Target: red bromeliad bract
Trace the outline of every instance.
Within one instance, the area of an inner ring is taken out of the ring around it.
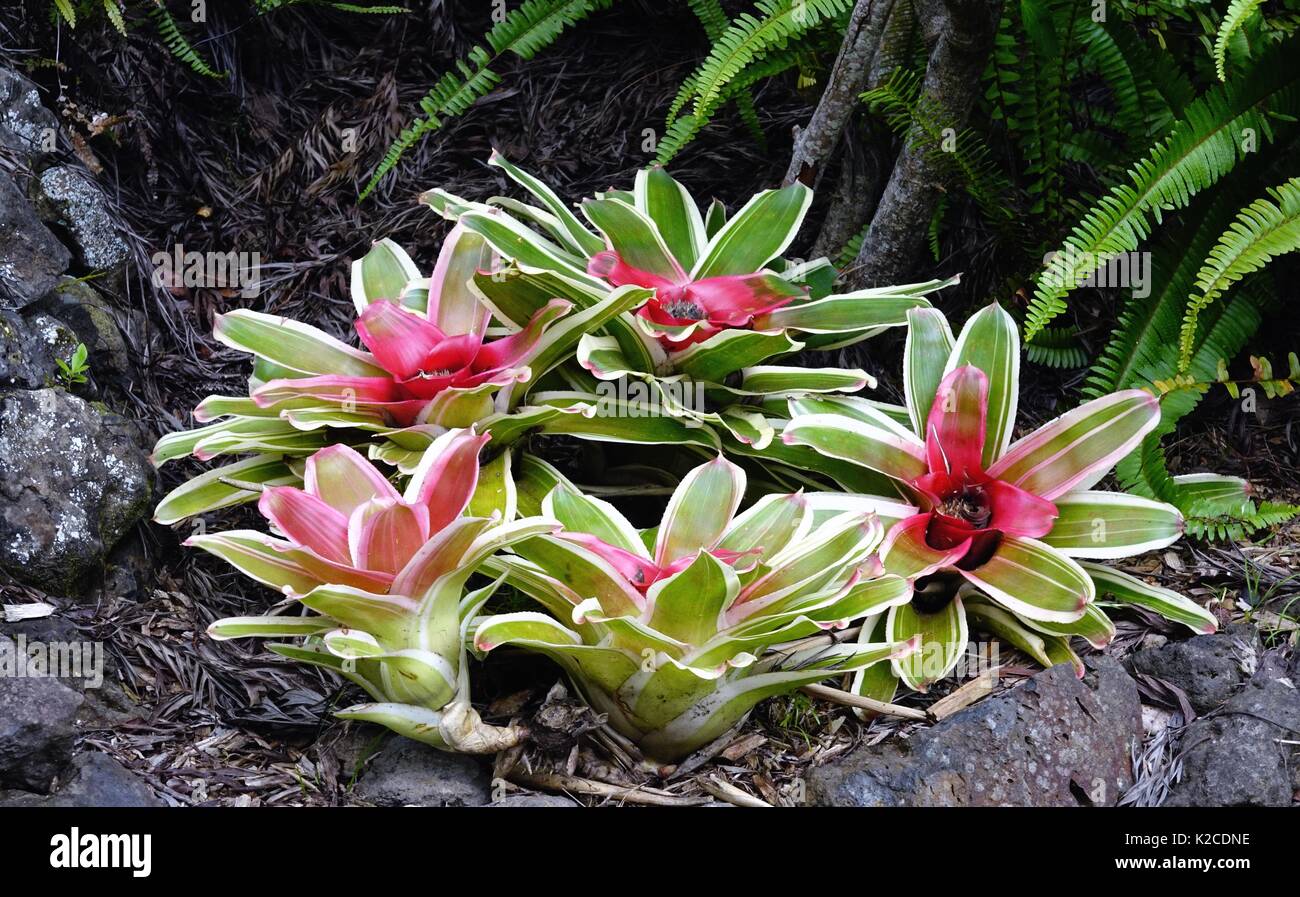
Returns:
[[[953,567],[969,569],[979,566],[995,552],[1002,535],[1037,538],[1049,533],[1058,512],[1053,502],[985,472],[981,461],[986,434],[988,378],[980,369],[967,365],[953,371],[942,381],[929,416],[925,441],[928,472],[910,481],[923,511],[900,524],[898,539],[920,534],[929,547],[943,553]]]
[[[740,275],[726,275],[693,280],[672,259],[674,272],[667,276],[631,267],[613,249],[594,254],[588,264],[588,273],[602,278],[614,286],[633,285],[654,289],[656,293],[637,312],[638,316],[656,324],[681,329],[679,334],[660,333],[657,338],[666,349],[674,350],[703,342],[722,330],[748,328],[754,317],[776,310],[805,295],[806,291],[769,272]]]

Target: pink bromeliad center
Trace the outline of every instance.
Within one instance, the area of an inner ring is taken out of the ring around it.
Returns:
[[[802,289],[771,273],[719,276],[693,280],[675,263],[673,272],[668,276],[636,268],[626,263],[616,251],[608,250],[594,254],[589,262],[587,272],[605,280],[614,286],[633,285],[654,289],[656,293],[637,311],[637,315],[657,325],[668,327],[698,326],[680,337],[665,333],[658,335],[659,342],[668,350],[679,350],[704,341],[724,329],[741,329],[749,327],[755,317],[781,308],[805,293]]]
[[[651,586],[684,570],[695,560],[696,554],[688,554],[666,563],[659,563],[622,548],[607,543],[592,534],[565,532],[560,536],[568,541],[578,544],[600,557],[640,592],[644,594]],[[747,558],[756,558],[762,548],[741,552],[713,548],[706,550],[720,561],[737,567],[741,573],[748,569],[743,563]]]
[[[988,474],[981,465],[986,433],[988,381],[984,373],[971,365],[950,372],[942,381],[927,420],[926,449],[928,472],[910,481],[918,497],[924,523],[914,518],[915,525],[924,525],[924,540],[930,548],[950,553],[955,566],[965,569],[977,568],[991,557],[1004,534],[1034,538],[1050,533],[1058,511],[1052,502]]]
[[[572,304],[562,299],[554,299],[535,312],[522,329],[498,340],[484,341],[489,315],[485,308],[464,325],[465,332],[447,333],[429,318],[386,298],[371,302],[354,324],[375,365],[387,375],[332,374],[273,380],[259,387],[251,396],[260,407],[267,407],[285,399],[313,398],[326,403],[348,405],[354,410],[382,414],[387,422],[403,428],[422,421],[421,415],[431,407],[431,401],[448,389],[472,389],[487,385],[504,385],[527,376],[526,363],[550,323],[568,312]]]

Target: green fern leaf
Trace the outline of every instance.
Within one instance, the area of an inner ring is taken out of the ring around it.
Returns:
[[[1088,358],[1087,352],[1081,343],[1077,330],[1073,327],[1061,327],[1057,328],[1046,328],[1035,337],[1034,341],[1026,344],[1026,356],[1031,362],[1049,367],[1064,369],[1078,368],[1087,364]]]
[[[1212,51],[1217,75],[1220,81],[1226,81],[1226,60],[1228,44],[1233,35],[1258,8],[1264,0],[1232,0],[1220,23]]]
[[[212,69],[190,43],[181,31],[178,23],[168,10],[160,2],[150,8],[149,15],[153,18],[163,43],[174,56],[184,62],[195,72],[201,75],[217,79],[226,78],[225,74]]]
[[[53,4],[58,13],[67,23],[70,27],[75,29],[76,25],[76,12],[70,0],[53,0]]]
[[[1084,217],[1065,239],[1066,251],[1057,254],[1040,274],[1026,319],[1025,338],[1031,338],[1066,308],[1065,296],[1106,260],[1119,253],[1133,251],[1168,210],[1186,207],[1195,194],[1218,181],[1253,150],[1245,135],[1252,135],[1254,141],[1275,139],[1275,129],[1291,125],[1300,110],[1300,67],[1284,64],[1300,47],[1293,37],[1263,59],[1248,79],[1214,87],[1189,106],[1169,137],[1159,143],[1129,171],[1130,182],[1114,186]]]
[[[1179,371],[1186,371],[1190,364],[1200,313],[1233,284],[1244,276],[1265,266],[1275,257],[1300,248],[1300,178],[1292,178],[1286,182],[1267,191],[1275,202],[1265,198],[1258,199],[1240,211],[1236,219],[1210,251],[1197,277],[1198,293],[1190,297],[1180,335]]]

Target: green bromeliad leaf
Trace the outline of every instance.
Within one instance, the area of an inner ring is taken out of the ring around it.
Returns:
[[[1096,597],[1093,581],[1078,563],[1036,539],[1004,535],[992,557],[974,570],[961,570],[964,577],[1001,605],[1025,617],[1049,622],[1072,623],[1082,617],[1088,604]]]
[[[797,417],[785,427],[782,438],[788,444],[807,446],[824,455],[866,467],[898,480],[911,480],[927,472],[923,446],[910,434],[902,435],[892,426],[870,424],[836,415],[816,414]]]
[[[692,280],[728,275],[745,275],[761,270],[772,260],[781,255],[793,240],[799,229],[812,199],[812,190],[799,183],[777,190],[767,190],[756,195],[713,236],[690,273]]]
[[[408,284],[421,277],[418,267],[402,247],[386,238],[375,242],[369,252],[360,259],[353,262],[351,272],[351,287],[352,297],[357,313],[361,314],[370,303],[380,299],[399,300]]]
[[[931,684],[947,675],[956,665],[965,651],[968,640],[968,633],[965,610],[960,596],[954,596],[945,606],[932,612],[923,612],[912,603],[899,604],[888,610],[885,638],[887,642],[901,642],[915,637],[920,639],[920,647],[917,652],[893,661],[893,673],[912,689],[924,693]]]
[[[1047,636],[1032,630],[1024,619],[996,604],[973,601],[968,602],[967,612],[971,623],[980,629],[993,635],[1026,654],[1045,667],[1055,665],[1047,650]]]
[[[671,281],[678,281],[684,278],[684,272],[665,243],[654,222],[645,214],[634,206],[617,200],[607,199],[587,199],[582,204],[582,212],[604,236],[605,240],[624,262],[632,267]]]
[[[1051,532],[1042,537],[1043,542],[1074,558],[1122,558],[1169,546],[1183,535],[1184,524],[1182,514],[1172,505],[1122,493],[1095,491],[1075,491],[1060,497],[1055,502],[1059,515],[1053,523]]]
[[[656,542],[654,556],[657,563],[667,564],[689,555],[701,547],[716,544],[726,531],[745,494],[746,479],[743,469],[719,457],[691,471],[674,493],[663,515]]]
[[[1096,399],[1074,409],[1013,444],[989,469],[989,474],[1049,500],[1073,490],[1090,488],[1123,457],[1139,444],[1142,438],[1159,423],[1160,407],[1156,397],[1139,390],[1127,390]]]
[[[913,431],[919,438],[924,438],[931,405],[943,377],[954,343],[954,339],[946,318],[935,308],[914,308],[907,311],[908,328],[904,351],[904,384],[905,404]]]
[[[690,271],[708,243],[704,221],[695,202],[687,190],[660,166],[652,166],[637,173],[634,189],[636,207],[653,220],[667,247],[684,270]]]
[[[1138,578],[1104,566],[1085,562],[1084,568],[1095,584],[1095,589],[1101,600],[1118,606],[1133,605],[1152,611],[1168,619],[1187,626],[1197,633],[1205,634],[1217,632],[1218,623],[1213,614],[1190,599],[1168,589],[1147,584]]]
[[[162,525],[170,525],[190,517],[257,499],[260,492],[242,487],[241,483],[255,484],[265,486],[298,485],[302,482],[300,474],[285,460],[277,456],[258,456],[209,471],[175,488],[155,508],[154,521]]]
[[[218,316],[214,328],[214,337],[225,345],[257,356],[303,376],[327,374],[386,377],[388,373],[376,363],[370,354],[347,345],[316,328],[293,320],[243,309],[237,309]]]

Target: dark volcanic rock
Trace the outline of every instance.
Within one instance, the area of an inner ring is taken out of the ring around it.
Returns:
[[[15,309],[22,308],[46,295],[55,285],[59,276],[67,269],[71,258],[68,250],[40,220],[22,192],[8,175],[0,171],[0,307]]]
[[[1293,742],[1300,740],[1300,690],[1294,677],[1277,654],[1265,654],[1250,681],[1218,709],[1195,721],[1181,733],[1179,749],[1183,765],[1182,777],[1172,787],[1165,806],[1290,806],[1300,766],[1300,752]]]
[[[31,81],[12,71],[0,67],[0,146],[10,151],[29,166],[35,158],[55,149],[54,142],[58,126],[55,116],[41,105],[38,89]]]
[[[353,792],[354,796],[367,803],[385,806],[483,806],[490,802],[490,776],[482,761],[469,756],[447,753],[406,738],[394,737],[388,741],[366,769]]]
[[[825,766],[812,769],[807,778],[809,804],[851,806],[1069,806],[1113,803],[1132,782],[1131,751],[1141,732],[1139,699],[1135,682],[1113,658],[1101,657],[1088,660],[1089,674],[1081,682],[1066,664],[1044,671],[1010,692],[986,699],[909,738],[860,748]]]
[[[1208,713],[1234,695],[1249,679],[1254,656],[1261,650],[1257,629],[1245,624],[1234,624],[1218,634],[1197,636],[1135,653],[1126,662],[1132,671],[1163,679],[1185,691],[1192,707],[1198,714]]]
[[[83,703],[82,693],[55,678],[28,675],[27,659],[17,652],[15,641],[0,635],[0,787],[42,792],[47,790],[69,761],[74,737],[77,714]]]
[[[164,806],[143,781],[113,758],[97,750],[76,756],[71,771],[62,785],[55,793],[47,796],[16,791],[0,792],[0,807],[157,807]]]
[[[69,360],[79,341],[77,334],[60,320],[41,312],[20,314],[8,309],[0,309],[0,387],[16,387],[26,389],[38,389],[54,384],[59,370],[56,359]]]
[[[117,310],[93,288],[84,282],[64,276],[51,293],[34,306],[34,310],[66,325],[77,338],[74,342],[83,342],[87,348],[91,375],[98,383],[113,380],[126,384],[134,378],[136,369],[131,350],[117,320],[118,316],[125,318],[129,326],[136,327],[140,324],[134,316]]]
[[[127,422],[59,389],[0,393],[0,565],[15,577],[52,593],[71,595],[91,572],[102,567],[107,552],[148,509],[153,475],[146,453],[139,447]]]

